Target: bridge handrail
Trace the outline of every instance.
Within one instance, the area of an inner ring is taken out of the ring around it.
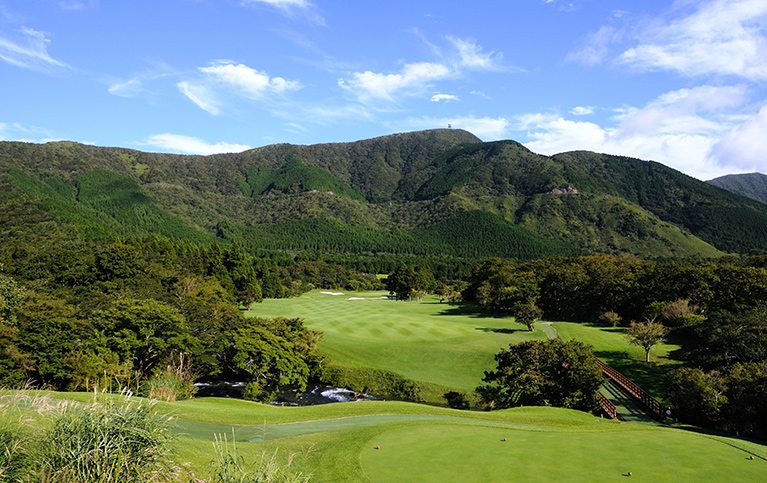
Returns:
[[[605,396],[599,391],[598,395],[600,403],[605,414],[609,416],[612,420],[617,418],[617,410],[614,404]]]
[[[602,369],[603,373],[625,390],[629,394],[640,401],[651,411],[663,419],[664,415],[664,407],[662,403],[653,397],[649,393],[625,376],[599,359],[596,360]]]

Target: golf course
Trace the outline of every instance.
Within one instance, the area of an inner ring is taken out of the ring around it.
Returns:
[[[364,482],[565,481],[621,481],[629,477],[638,481],[764,481],[767,476],[767,446],[743,439],[655,422],[637,411],[630,401],[616,401],[619,411],[626,411],[625,421],[612,420],[579,411],[548,407],[519,407],[496,411],[455,410],[436,405],[394,401],[362,401],[295,407],[270,405],[236,399],[197,398],[175,402],[161,402],[132,397],[129,403],[150,405],[153,411],[168,418],[167,427],[172,437],[172,458],[192,481],[217,481],[210,470],[216,454],[225,454],[248,472],[271,465],[286,469],[292,478],[275,481]],[[653,348],[650,365],[644,363],[642,349],[629,345],[621,329],[558,322],[540,321],[533,332],[509,318],[485,315],[469,304],[448,304],[429,298],[422,302],[395,302],[381,292],[347,293],[313,291],[297,298],[264,301],[247,314],[253,317],[302,317],[309,328],[325,332],[318,350],[334,364],[392,371],[419,383],[427,401],[444,406],[443,390],[470,392],[480,383],[485,370],[493,369],[493,354],[510,343],[553,337],[582,340],[595,346],[595,354],[648,383],[677,363],[672,354],[679,346],[673,342]],[[118,395],[29,391],[30,396],[0,394],[0,422],[18,417],[45,426],[45,412],[62,403],[88,404],[95,398],[118,399]]]

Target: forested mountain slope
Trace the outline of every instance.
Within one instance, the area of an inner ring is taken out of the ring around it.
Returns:
[[[747,174],[736,174],[723,176],[707,181],[708,183],[734,193],[759,201],[763,203],[767,203],[767,175],[760,173],[749,173]]]
[[[466,131],[444,129],[400,134],[356,142],[301,146],[280,144],[239,153],[208,156],[181,156],[59,142],[41,145],[13,142],[0,142],[0,190],[7,205],[16,207],[0,216],[5,235],[18,237],[21,223],[9,213],[19,211],[21,205],[35,206],[40,215],[84,239],[149,233],[201,242],[231,240],[250,250],[313,250],[352,254],[388,254],[451,257],[501,256],[520,259],[599,252],[632,254],[657,257],[716,257],[726,252],[767,253],[767,212],[764,205],[696,180],[657,163],[587,152],[565,153],[550,157],[533,153],[515,141],[483,142]]]

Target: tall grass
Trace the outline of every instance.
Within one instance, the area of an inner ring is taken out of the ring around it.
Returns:
[[[302,473],[292,473],[290,468],[296,453],[288,454],[287,462],[283,462],[276,451],[270,454],[264,452],[259,459],[253,465],[254,469],[250,471],[245,469],[246,463],[243,457],[239,455],[234,438],[230,445],[225,436],[217,436],[214,445],[214,459],[211,463],[208,483],[302,483],[310,481],[312,475],[306,475]],[[308,457],[308,452],[303,456]]]
[[[168,418],[157,414],[150,405],[135,402],[126,397],[105,399],[88,404],[55,401],[45,396],[30,396],[23,393],[1,393],[0,398],[0,449],[4,453],[0,457],[0,481],[55,483],[97,483],[127,482],[146,483],[180,481],[181,472],[170,456],[170,438],[167,427]]]
[[[173,355],[166,363],[165,366],[158,371],[149,379],[143,382],[142,387],[142,391],[145,396],[151,399],[158,399],[169,402],[173,402],[180,399],[190,399],[195,395],[198,389],[194,384],[197,375],[191,367],[191,362],[183,356],[185,354]]]

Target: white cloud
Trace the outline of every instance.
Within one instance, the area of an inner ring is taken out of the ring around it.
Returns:
[[[405,122],[409,129],[414,129],[419,130],[424,129],[445,128],[449,125],[455,129],[462,129],[470,132],[483,140],[488,141],[503,139],[507,136],[507,129],[511,123],[507,119],[503,118],[492,118],[488,117],[478,118],[471,116],[458,116],[454,117],[432,118],[427,117],[410,119]],[[402,126],[399,122],[395,125],[392,125],[392,130]]]
[[[422,94],[435,82],[460,78],[468,71],[496,71],[501,70],[500,62],[501,54],[496,52],[485,53],[474,39],[462,39],[450,36],[444,38],[451,44],[446,53],[425,38],[416,29],[415,33],[434,51],[438,61],[406,63],[398,73],[381,73],[370,71],[352,73],[349,77],[338,79],[338,85],[353,94],[361,102],[380,101],[397,102],[400,95],[409,96]]]
[[[446,101],[444,102],[458,101],[460,100],[457,96],[448,94],[436,94],[431,97],[431,102],[435,102]]]
[[[574,115],[580,116],[593,114],[594,112],[593,107],[591,106],[577,106],[572,109],[569,112]]]
[[[197,70],[203,75],[196,79],[180,81],[176,85],[181,92],[201,108],[214,115],[220,114],[227,98],[232,96],[257,101],[265,101],[269,96],[282,95],[289,91],[301,89],[302,85],[299,81],[287,80],[281,77],[271,77],[264,72],[256,70],[243,64],[237,64],[227,61],[217,61],[206,67],[201,67]]]
[[[270,78],[266,73],[257,71],[243,64],[235,64],[228,62],[216,62],[210,66],[197,68],[212,80],[232,87],[238,90],[245,96],[253,99],[257,99],[263,96],[266,92],[272,93],[281,94],[289,90],[296,90],[302,87],[300,82],[296,81],[288,81],[283,78],[279,77]]]
[[[408,94],[419,93],[426,89],[432,81],[446,78],[451,74],[451,70],[445,65],[426,62],[405,65],[399,74],[385,74],[368,71],[360,73],[354,73],[350,79],[339,79],[338,86],[348,90],[356,95],[360,101],[365,102],[372,99],[394,101],[394,96],[404,91]]]
[[[36,70],[44,70],[52,68],[57,68],[66,67],[66,64],[51,57],[48,53],[47,49],[50,42],[45,33],[24,27],[19,32],[19,38],[15,40],[11,40],[0,36],[0,58],[8,63],[19,67]]]
[[[150,136],[143,144],[156,147],[169,152],[185,154],[212,155],[212,154],[241,152],[250,149],[250,146],[220,142],[214,144],[210,144],[198,138],[167,133]]]
[[[696,9],[692,12],[674,19],[652,22],[639,35],[638,45],[623,52],[617,60],[641,70],[665,70],[676,71],[686,75],[733,75],[752,80],[767,80],[767,3],[763,0],[710,0],[705,2],[691,3]]]
[[[719,164],[736,167],[740,171],[758,171],[767,174],[767,104],[761,108],[757,114],[749,118],[744,122],[736,126],[724,137],[712,146],[709,155],[710,160]]]
[[[662,95],[642,108],[625,107],[617,110],[617,114],[613,119],[614,125],[602,125],[592,122],[574,121],[555,114],[533,113],[517,117],[515,128],[526,133],[529,140],[525,145],[533,151],[549,155],[572,150],[588,150],[657,161],[700,179],[709,179],[725,174],[757,169],[767,171],[767,160],[764,156],[767,133],[767,108],[762,109],[758,115],[744,118],[743,112],[750,109],[745,88],[738,86],[700,86],[695,88],[672,91]]]
[[[194,85],[186,81],[178,82],[177,84],[178,89],[199,107],[213,115],[218,115],[221,111],[217,104],[217,100],[207,87],[203,85]]]

